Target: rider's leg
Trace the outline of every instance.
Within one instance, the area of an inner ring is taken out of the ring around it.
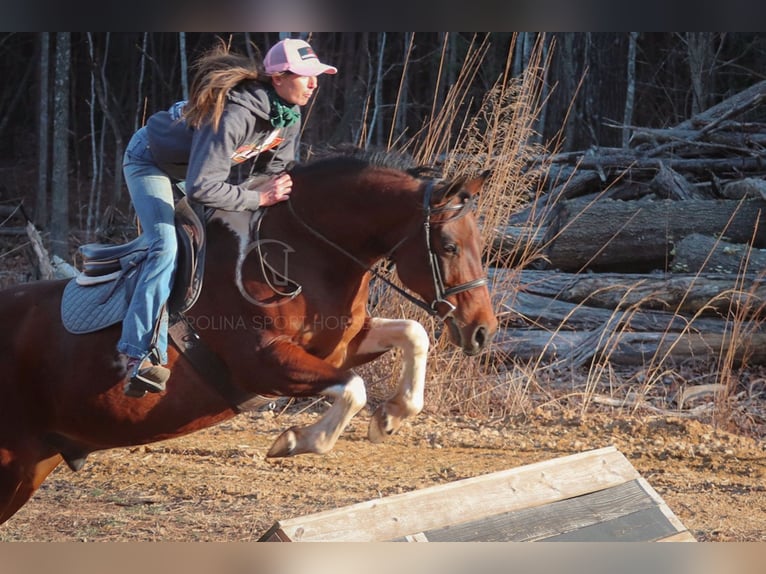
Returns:
[[[123,167],[127,185],[144,235],[148,239],[149,251],[140,273],[123,325],[121,337],[117,349],[129,357],[129,383],[125,393],[134,396],[142,396],[144,391],[161,391],[170,373],[169,369],[159,366],[167,362],[167,319],[164,315],[163,309],[171,291],[177,251],[174,218],[174,203],[172,183],[168,175],[156,165],[149,149],[144,129],[140,129],[132,138],[125,153]]]

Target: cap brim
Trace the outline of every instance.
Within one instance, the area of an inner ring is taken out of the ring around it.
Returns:
[[[337,74],[337,68],[327,65],[315,62],[313,63],[303,62],[290,67],[289,70],[293,73],[302,76],[318,76],[322,74]]]

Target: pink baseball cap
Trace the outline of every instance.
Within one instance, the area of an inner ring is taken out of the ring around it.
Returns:
[[[266,73],[270,75],[281,72],[288,71],[301,76],[317,76],[324,73],[331,74],[337,74],[337,68],[321,63],[310,45],[303,40],[286,38],[280,41],[269,49],[264,59],[264,66]]]

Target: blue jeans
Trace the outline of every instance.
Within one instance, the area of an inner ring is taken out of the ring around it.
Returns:
[[[177,249],[174,218],[174,202],[171,178],[154,163],[144,128],[141,128],[132,136],[124,155],[123,170],[129,192],[144,235],[149,245],[149,251],[137,280],[136,289],[128,308],[117,350],[129,356],[140,358],[146,356],[152,349],[153,342],[162,364],[167,363],[167,339],[168,319],[164,306],[170,294],[174,275]]]

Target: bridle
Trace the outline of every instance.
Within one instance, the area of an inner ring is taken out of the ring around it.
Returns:
[[[485,286],[488,282],[487,277],[482,277],[451,287],[445,287],[438,258],[432,247],[430,237],[431,215],[449,212],[458,212],[453,217],[438,223],[442,224],[464,216],[472,210],[474,203],[474,199],[472,195],[459,205],[447,205],[434,209],[430,203],[434,185],[434,180],[429,180],[424,194],[423,207],[425,213],[424,224],[425,238],[428,257],[433,282],[435,297],[430,305],[414,297],[410,299],[430,314],[443,321],[452,315],[457,307],[448,301],[447,297],[478,287]],[[446,305],[447,309],[442,315],[437,310],[438,305]],[[389,280],[383,279],[390,285],[396,287]]]
[[[423,200],[424,219],[423,226],[429,263],[435,295],[433,300],[429,303],[411,294],[394,283],[384,275],[361,260],[311,226],[295,211],[291,199],[286,201],[290,213],[308,232],[356,263],[377,278],[384,282],[402,296],[432,316],[444,321],[452,316],[457,307],[446,298],[468,290],[486,285],[488,281],[487,277],[482,277],[451,287],[445,286],[438,258],[432,247],[430,233],[431,225],[440,225],[467,215],[472,210],[474,203],[473,196],[458,204],[432,208],[431,201],[435,180],[431,179],[426,184]],[[280,294],[293,298],[301,292],[302,287],[288,278],[282,277],[297,286],[294,290],[288,293],[282,293],[271,287]],[[409,235],[399,241],[383,258],[389,258],[413,235]],[[457,212],[454,216],[438,222],[431,221],[432,216],[449,212]],[[446,312],[440,313],[438,308],[446,306]],[[259,244],[258,235],[254,243]],[[280,275],[272,268],[273,273]]]

